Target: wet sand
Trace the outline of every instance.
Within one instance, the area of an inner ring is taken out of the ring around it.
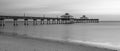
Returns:
[[[82,46],[82,44],[80,45],[72,43],[71,43],[64,41],[56,41],[52,40],[42,39],[33,38],[25,36],[19,35],[13,34],[15,35],[8,35],[5,33],[0,33],[0,51],[117,51],[115,50],[103,48],[94,47],[85,45],[84,47],[84,43]]]

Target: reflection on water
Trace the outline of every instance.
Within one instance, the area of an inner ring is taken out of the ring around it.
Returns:
[[[77,42],[81,41],[91,43],[101,44],[106,45],[119,47],[120,46],[120,42],[119,38],[120,34],[119,35],[120,31],[120,23],[118,22],[106,22],[94,23],[82,24],[84,23],[78,24],[57,24],[51,25],[53,24],[49,25],[35,25],[35,26],[31,24],[32,25],[26,26],[25,26],[20,22],[18,26],[13,26],[11,22],[9,22],[5,25],[7,26],[1,27],[0,26],[0,31],[5,32],[14,32],[20,34],[28,34],[30,36],[40,38],[46,38],[60,40],[66,40],[77,41]]]

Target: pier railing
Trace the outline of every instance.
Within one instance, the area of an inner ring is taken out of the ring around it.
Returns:
[[[33,21],[33,25],[38,25],[37,20],[40,20],[40,24],[67,24],[80,23],[98,23],[99,21],[99,19],[83,19],[69,18],[60,18],[46,17],[38,17],[24,16],[0,16],[0,26],[4,26],[5,25],[5,21],[3,20],[8,19],[12,19],[13,20],[13,24],[14,26],[18,25],[18,19],[23,19],[24,21],[24,25],[29,25],[28,22],[29,19],[32,19]]]

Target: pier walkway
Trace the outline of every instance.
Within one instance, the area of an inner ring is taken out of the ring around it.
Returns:
[[[40,20],[40,24],[67,24],[80,23],[98,23],[99,21],[99,19],[86,19],[86,16],[84,15],[80,18],[79,19],[75,18],[72,18],[74,17],[68,14],[70,13],[65,13],[65,15],[63,15],[59,18],[49,17],[39,17],[25,16],[5,16],[1,15],[0,18],[0,26],[4,26],[5,25],[5,21],[3,20],[8,19],[12,19],[13,21],[13,25],[16,25],[14,26],[18,25],[17,21],[18,23],[18,19],[23,19],[24,21],[24,25],[29,25],[28,22],[29,19],[32,19],[33,21],[33,25],[37,25],[37,23],[38,25],[37,20]]]

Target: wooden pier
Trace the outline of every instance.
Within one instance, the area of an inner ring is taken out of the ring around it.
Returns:
[[[65,15],[63,15],[59,18],[47,17],[39,17],[25,16],[0,16],[0,26],[5,26],[5,21],[3,20],[8,19],[12,19],[13,20],[13,24],[14,26],[18,25],[18,19],[23,19],[24,21],[24,25],[29,25],[28,22],[29,19],[32,19],[33,21],[33,25],[38,25],[37,20],[40,20],[40,24],[67,24],[80,23],[98,23],[99,21],[99,19],[86,19],[86,16],[84,15],[80,18],[79,19],[73,18],[74,17],[68,14],[70,13],[65,13]]]

